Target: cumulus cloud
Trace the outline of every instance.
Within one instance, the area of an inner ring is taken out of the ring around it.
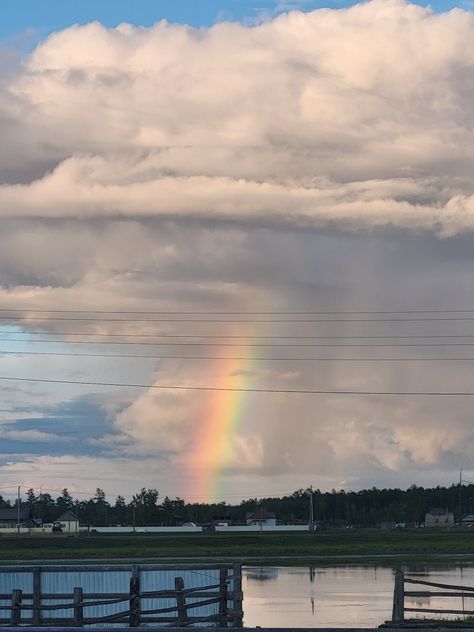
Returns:
[[[202,30],[161,22],[147,29],[123,25],[111,30],[96,23],[55,33],[36,48],[19,75],[5,87],[4,117],[22,125],[18,143],[30,162],[35,154],[45,162],[45,173],[29,182],[14,183],[0,187],[1,216],[54,217],[147,216],[321,226],[334,223],[348,229],[387,226],[455,232],[472,228],[474,203],[472,195],[473,141],[472,83],[474,19],[471,13],[457,9],[443,15],[395,0],[374,1],[347,9],[288,13],[255,27],[225,22]]]
[[[242,335],[242,347],[202,345],[146,347],[151,360],[0,356],[1,374],[162,385],[383,390],[470,390],[464,364],[369,363],[309,362],[311,356],[345,357],[337,349],[252,347],[260,336],[463,334],[466,344],[472,335],[467,323],[403,324],[261,324],[50,321],[40,309],[275,311],[396,309],[419,307],[466,308],[473,293],[474,157],[473,119],[474,15],[458,9],[442,14],[396,0],[374,0],[347,9],[284,13],[255,26],[223,22],[202,30],[161,22],[148,29],[124,25],[110,30],[97,23],[56,32],[0,78],[0,306],[19,308],[23,317],[2,320],[10,332],[61,333],[64,340],[46,348],[60,353],[90,349],[73,341],[99,341],[93,335],[120,334],[127,343],[158,334],[183,336]],[[233,493],[292,489],[312,479],[318,486],[430,483],[439,475],[446,481],[471,450],[473,441],[468,402],[432,404],[430,400],[248,395],[222,459],[203,449],[201,433],[219,405],[220,393],[167,390],[90,394],[71,412],[64,400],[75,400],[74,386],[60,392],[39,385],[20,391],[8,386],[3,390],[1,471],[8,481],[61,480],[66,485],[109,483],[111,490],[165,485],[165,492],[187,495],[203,467],[221,473]],[[449,357],[449,349],[347,349],[347,356],[386,356]],[[58,405],[53,419],[21,428],[18,406],[26,401],[36,410]],[[80,455],[58,441],[62,421],[82,438]],[[45,349],[26,335],[26,344],[2,342],[2,350]],[[225,422],[238,402],[229,398]],[[118,350],[96,345],[95,353]],[[31,445],[45,446],[40,458]]]

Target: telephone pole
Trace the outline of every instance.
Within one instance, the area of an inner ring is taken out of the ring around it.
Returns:
[[[19,536],[20,532],[20,514],[21,494],[21,488],[22,487],[18,486],[17,505],[17,533]]]
[[[312,532],[314,531],[314,512],[313,491],[313,486],[311,485],[309,489],[309,497],[310,501],[309,514],[309,531]]]
[[[459,496],[458,517],[458,524],[461,525],[461,521],[462,501],[462,473],[463,469],[461,466],[460,470],[459,479]]]

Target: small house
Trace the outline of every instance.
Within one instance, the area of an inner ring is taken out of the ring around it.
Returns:
[[[38,526],[31,521],[31,511],[29,507],[21,507],[19,512],[16,506],[5,509],[0,509],[0,532],[11,532],[19,528],[22,529]]]
[[[246,522],[247,526],[276,526],[277,522],[275,514],[268,512],[263,508],[259,508],[255,512],[247,514],[246,518]]]
[[[79,533],[79,519],[77,515],[71,511],[67,510],[54,522],[59,524],[63,534]]]
[[[445,528],[454,526],[454,514],[446,508],[434,508],[429,512],[425,514],[425,528],[441,527],[445,527]]]
[[[18,508],[14,507],[12,508],[0,509],[0,529],[14,529],[19,527],[23,528],[27,528],[31,526],[31,511],[29,507],[21,508],[18,512]]]

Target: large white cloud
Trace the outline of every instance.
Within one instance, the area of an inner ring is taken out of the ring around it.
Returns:
[[[50,35],[19,67],[0,80],[0,307],[17,307],[40,319],[39,309],[283,311],[470,307],[468,298],[474,294],[472,232],[474,225],[474,15],[461,9],[442,14],[393,0],[376,0],[347,9],[288,13],[257,26],[223,23],[201,31],[162,22],[149,29],[123,25],[112,31],[96,23]],[[203,466],[222,470],[235,493],[292,488],[314,477],[319,485],[432,482],[439,471],[446,482],[471,451],[472,433],[468,400],[435,404],[431,400],[318,398],[285,396],[251,397],[230,441],[226,461],[193,462],[201,428],[218,405],[218,394],[145,391],[129,393],[119,406],[115,394],[102,395],[109,425],[102,438],[82,442],[95,448],[92,456],[48,456],[46,431],[29,429],[29,438],[45,445],[45,457],[14,455],[2,469],[9,481],[33,484],[33,479],[98,482],[103,468],[111,490],[166,483],[169,493],[185,494]],[[158,355],[267,356],[248,369],[248,361],[185,360],[149,361],[0,357],[2,374],[103,381],[150,382],[160,385],[211,385],[378,390],[470,390],[466,364],[356,364],[275,361],[276,357],[339,354],[333,349],[257,349],[249,347],[147,348]],[[386,325],[240,325],[241,336],[307,334],[468,333],[468,323],[390,328]],[[133,334],[229,334],[228,324],[77,323],[34,320],[22,324],[56,331]],[[28,437],[14,426],[15,407],[27,399],[36,409],[62,397],[45,386],[16,392],[10,385],[3,415],[3,440],[20,441]],[[366,355],[448,355],[447,349],[369,350]],[[83,351],[88,347],[69,344],[58,351]],[[29,342],[29,351],[46,348]]]
[[[47,167],[55,160],[59,165],[33,182],[0,187],[1,216],[90,217],[105,215],[185,217],[322,225],[332,223],[352,228],[390,225],[453,232],[473,228],[473,125],[474,15],[461,9],[442,14],[395,0],[376,0],[347,9],[289,13],[255,27],[225,23],[201,30],[161,22],[147,29],[123,25],[111,31],[96,23],[53,34],[34,51],[17,77],[6,86],[4,118],[22,125],[18,143],[30,161],[41,156]]]

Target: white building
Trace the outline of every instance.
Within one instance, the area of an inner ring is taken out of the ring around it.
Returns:
[[[265,509],[259,508],[253,513],[247,514],[246,520],[247,526],[276,526],[277,522],[276,517],[274,513],[267,512]]]
[[[42,529],[43,533],[52,533],[75,534],[88,529],[80,528],[78,516],[68,509],[52,523],[44,524]]]
[[[425,514],[425,527],[429,528],[436,527],[445,527],[445,528],[454,526],[454,515],[451,511],[450,513],[447,508],[434,508],[429,512]]]

